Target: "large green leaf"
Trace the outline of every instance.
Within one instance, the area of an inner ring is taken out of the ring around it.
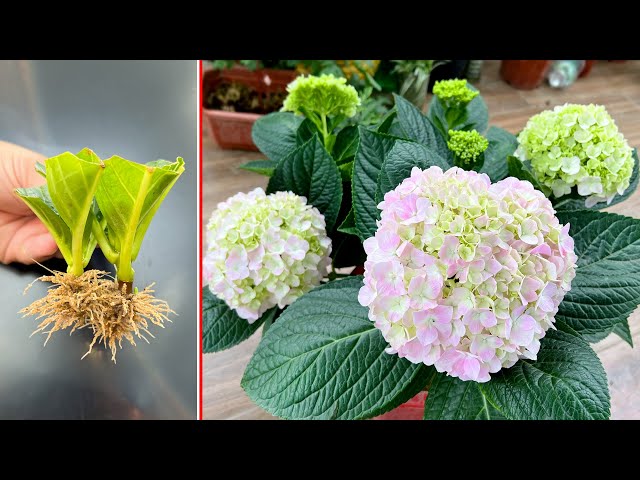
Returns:
[[[269,182],[266,193],[272,193],[278,191],[289,191],[307,198],[308,203],[316,207],[325,217],[327,231],[331,231],[335,224],[342,200],[342,186],[340,173],[334,161],[324,148],[316,135],[313,138],[293,151],[287,156],[281,160]]]
[[[338,165],[349,162],[352,160],[356,152],[358,145],[358,126],[347,126],[338,133],[332,152],[333,157]]]
[[[622,202],[629,198],[637,189],[640,177],[639,172],[639,162],[637,153],[637,149],[634,148],[632,154],[634,161],[634,165],[629,186],[622,195],[616,195],[610,204],[604,202],[600,202],[590,207],[585,207],[585,197],[578,194],[576,187],[573,188],[571,194],[564,196],[559,199],[551,198],[554,207],[557,211],[564,210],[574,210],[583,209],[598,210],[612,206]]]
[[[404,179],[410,176],[413,167],[417,167],[422,169],[426,169],[432,166],[438,166],[444,171],[448,170],[450,166],[447,161],[443,158],[435,151],[421,144],[403,140],[397,140],[387,155],[381,168],[377,183],[376,198],[377,202],[382,201],[385,193],[396,188]]]
[[[352,182],[352,196],[355,224],[359,236],[363,240],[374,235],[377,229],[376,220],[380,217],[375,196],[377,185],[377,180],[385,158],[397,139],[393,137],[377,133],[360,126],[359,131],[359,142],[354,162]]]
[[[489,402],[481,391],[477,382],[465,381],[442,373],[438,373],[428,389],[428,394],[425,404],[424,419],[429,420],[489,420],[504,419],[503,415]]]
[[[278,308],[273,308],[264,313],[261,318],[250,324],[247,320],[240,317],[231,309],[227,305],[224,301],[216,297],[206,285],[202,291],[203,321],[202,327],[203,341],[203,353],[212,353],[224,350],[232,347],[247,339],[262,325],[265,320],[271,319],[275,314]]]
[[[256,120],[252,128],[252,137],[253,141],[260,151],[270,159],[278,162],[296,148],[296,139],[297,131],[303,121],[303,117],[295,115],[289,112],[275,112],[264,116]]]
[[[70,265],[73,261],[71,252],[72,242],[72,236],[69,228],[59,215],[52,202],[46,185],[38,187],[16,189],[16,192],[31,209],[47,228],[52,235],[66,262]]]
[[[278,161],[266,159],[258,160],[247,162],[239,166],[239,168],[245,170],[249,171],[270,177],[272,176],[278,163]]]
[[[489,145],[484,154],[485,161],[479,172],[488,174],[492,182],[496,182],[505,178],[508,174],[507,158],[514,153],[518,145],[517,138],[512,134],[505,130],[495,126],[491,126],[486,135]]]
[[[405,99],[401,96],[394,94],[397,112],[397,117],[401,127],[407,138],[428,147],[438,153],[442,158],[446,160],[449,166],[453,166],[453,156],[451,152],[448,148],[446,140],[433,124],[430,119],[423,115],[421,111],[410,102]]]
[[[128,272],[131,262],[136,259],[143,239],[152,219],[166,196],[184,170],[184,161],[180,157],[174,162],[158,161],[145,165],[136,163],[117,156],[113,156],[105,161],[105,170],[96,192],[96,200],[107,224],[108,239],[112,249],[117,252],[117,264],[119,279],[126,281],[133,281],[119,276],[121,273],[133,276],[132,272]]]
[[[488,108],[482,96],[478,94],[467,106],[467,116],[465,121],[462,125],[456,126],[456,130],[470,130],[474,129],[483,134],[487,130],[488,124]],[[449,127],[447,124],[445,116],[445,109],[442,103],[437,96],[433,96],[427,115],[435,125],[441,124],[444,131],[448,131]],[[468,84],[469,88],[473,90],[478,90],[473,86]]]
[[[557,217],[562,224],[570,223],[569,235],[573,236],[575,253],[578,257],[576,275],[560,306],[556,319],[567,324],[590,341],[597,341],[606,336],[615,329],[622,334],[627,319],[640,303],[640,220],[616,214],[584,210],[565,212],[558,212]]]
[[[541,347],[536,360],[520,360],[512,367],[493,374],[491,381],[478,385],[481,391],[491,403],[508,419],[607,419],[610,415],[610,402],[606,374],[596,354],[584,340],[579,337],[560,331],[549,330],[541,342]]]
[[[433,369],[422,364],[418,366],[384,351],[389,346],[379,331],[368,318],[368,309],[358,304],[357,295],[362,283],[362,275],[335,281],[316,288],[291,304],[266,334],[248,365],[241,383],[250,398],[270,413],[287,419],[360,419],[373,417],[390,410],[414,396],[426,385]]]

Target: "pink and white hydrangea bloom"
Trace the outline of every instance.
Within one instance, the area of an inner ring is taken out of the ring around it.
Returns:
[[[492,185],[488,175],[453,167],[445,172],[436,166],[423,170],[416,168],[395,190],[388,192],[378,206],[382,211],[376,234],[364,242],[367,259],[365,265],[364,284],[359,293],[359,302],[369,308],[369,317],[390,344],[387,352],[407,359],[414,363],[425,363],[462,380],[485,382],[490,380],[490,374],[512,366],[520,358],[535,359],[540,347],[540,340],[553,325],[558,308],[575,275],[576,256],[568,225],[560,225],[550,201],[529,183],[510,177]]]
[[[330,265],[331,241],[327,235],[324,217],[315,207],[308,205],[305,197],[298,196],[290,192],[278,192],[268,195],[259,187],[248,193],[239,193],[219,204],[213,213],[207,226],[207,251],[203,260],[203,270],[204,280],[214,295],[221,299],[241,317],[253,323],[267,310],[277,305],[283,308],[320,283]]]

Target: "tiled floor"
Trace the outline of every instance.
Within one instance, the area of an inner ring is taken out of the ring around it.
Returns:
[[[553,90],[546,85],[533,91],[521,91],[513,89],[498,77],[499,61],[486,61],[483,69],[482,78],[477,84],[489,107],[491,123],[515,133],[523,128],[528,118],[542,110],[567,102],[576,103],[599,103],[605,105],[632,146],[640,147],[640,60],[619,64],[597,61],[588,77],[580,80],[566,90]],[[250,401],[239,385],[243,371],[259,341],[262,332],[258,331],[252,338],[238,346],[223,352],[205,355],[204,364],[204,419],[262,419],[273,418]],[[259,153],[236,151],[222,151],[215,146],[204,125],[204,219],[205,224],[216,204],[239,191],[247,191],[258,186],[266,187],[267,181],[265,177],[238,169],[238,164],[264,157]],[[640,348],[633,349],[616,336],[612,335],[595,346],[607,372],[611,392],[612,418],[640,419]],[[609,211],[640,218],[640,189],[627,201],[612,207]],[[636,345],[640,345],[640,312],[636,311],[630,318],[631,331]]]

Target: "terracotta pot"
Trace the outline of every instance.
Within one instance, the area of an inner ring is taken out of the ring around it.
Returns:
[[[534,89],[541,85],[544,80],[547,73],[552,64],[552,60],[502,60],[500,71],[502,78],[514,88],[526,90]]]
[[[374,417],[373,420],[422,420],[424,415],[424,410],[427,393],[428,392],[422,391],[405,403],[388,412],[377,417]]]
[[[207,108],[206,101],[211,90],[224,81],[242,83],[262,93],[272,91],[285,91],[287,86],[298,74],[294,71],[284,70],[262,69],[251,71],[239,65],[227,70],[208,70],[204,72],[202,85],[203,113],[209,127],[212,136],[220,148],[227,149],[258,150],[251,138],[251,130],[254,122],[263,115],[253,113],[237,112],[231,112]],[[265,84],[265,76],[271,80],[269,84]]]
[[[583,78],[587,76],[591,72],[593,65],[595,62],[595,60],[587,60],[586,59],[585,64],[578,77],[579,78]]]

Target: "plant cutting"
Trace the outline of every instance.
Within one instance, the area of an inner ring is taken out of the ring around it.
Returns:
[[[363,419],[384,415],[425,390],[424,419],[607,419],[611,413],[606,373],[590,344],[614,332],[631,344],[628,316],[640,303],[640,220],[590,209],[558,210],[529,170],[519,169],[520,179],[510,174],[519,139],[505,130],[488,125],[488,112],[482,96],[470,86],[456,81],[439,85],[426,116],[401,96],[395,96],[395,109],[377,125],[356,127],[347,163],[338,146],[345,127],[335,126],[336,143],[329,149],[315,123],[282,111],[255,124],[254,137],[267,139],[260,148],[270,159],[249,169],[270,176],[266,195],[296,194],[325,218],[331,264],[317,260],[319,255],[296,238],[287,252],[276,241],[269,262],[293,266],[292,252],[303,265],[318,266],[322,280],[306,272],[297,276],[279,268],[264,290],[252,262],[269,248],[261,232],[268,227],[282,239],[292,232],[287,217],[296,218],[292,211],[272,208],[273,225],[255,224],[253,238],[260,231],[259,242],[242,241],[244,252],[220,253],[212,240],[206,256],[216,262],[215,281],[209,277],[203,292],[205,352],[216,352],[240,343],[264,325],[262,337],[240,383],[250,398],[271,414],[290,419]],[[224,288],[233,290],[231,299],[262,289],[260,304],[268,297],[264,312],[250,323],[229,298],[219,294]],[[314,278],[291,298],[286,298],[285,288],[302,283],[300,275]],[[220,222],[211,222],[208,234],[212,239],[224,235]],[[346,252],[353,271],[340,268],[339,251]],[[242,215],[240,206],[231,208],[236,219]],[[245,285],[234,282],[240,271]]]
[[[152,219],[166,196],[184,170],[182,157],[171,163],[160,159],[143,165],[115,156],[103,161],[90,149],[85,148],[75,155],[69,152],[47,159],[44,165],[39,164],[36,169],[47,179],[44,186],[16,190],[17,195],[30,207],[51,233],[68,267],[66,272],[54,272],[36,279],[54,284],[45,296],[23,309],[21,313],[43,318],[36,331],[47,333],[47,342],[55,331],[71,327],[71,332],[88,326],[94,334],[87,355],[98,341],[111,350],[114,363],[118,345],[125,339],[135,346],[134,336],[145,339],[144,333],[153,336],[148,330],[149,322],[162,327],[168,313],[172,312],[167,303],[153,296],[153,284],[140,291],[133,288],[134,272],[132,265],[139,253],[143,239]],[[109,263],[115,264],[116,278],[110,278],[107,271],[85,270],[98,244]]]

